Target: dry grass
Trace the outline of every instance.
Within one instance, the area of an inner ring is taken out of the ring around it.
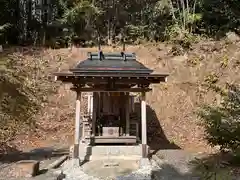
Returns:
[[[127,51],[136,53],[139,61],[158,72],[169,72],[170,75],[166,84],[152,86],[154,90],[147,95],[148,104],[154,109],[165,134],[169,141],[174,143],[186,150],[193,151],[210,152],[214,150],[209,147],[204,139],[204,130],[199,124],[198,118],[195,113],[201,104],[210,103],[216,103],[218,97],[214,93],[206,91],[202,85],[206,76],[212,73],[216,73],[219,77],[219,83],[230,82],[240,82],[239,68],[240,48],[240,44],[228,44],[224,42],[207,42],[194,45],[193,50],[187,53],[183,56],[176,57],[172,56],[170,52],[172,46],[163,44],[153,45],[151,44],[143,46],[131,46],[127,47]],[[36,146],[44,146],[49,143],[56,142],[70,144],[72,139],[74,119],[75,94],[69,90],[69,85],[64,85],[56,84],[57,90],[56,94],[48,96],[48,103],[42,109],[37,116],[38,129],[34,132],[19,136],[12,142],[22,149],[25,145]],[[40,54],[42,58],[47,59],[49,62],[45,72],[50,74],[55,71],[59,71],[66,70],[70,67],[74,66],[79,60],[83,60],[86,56],[87,52],[98,50],[94,48],[74,49],[72,50],[65,49],[53,50],[42,50]],[[103,51],[120,51],[120,48],[103,47]],[[23,55],[26,58],[33,55]]]

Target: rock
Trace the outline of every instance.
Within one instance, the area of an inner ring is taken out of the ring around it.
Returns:
[[[230,32],[226,33],[226,35],[227,39],[231,42],[235,42],[240,41],[240,37],[234,32]]]
[[[23,160],[21,161],[20,161],[16,163],[15,172],[14,174],[18,177],[32,177],[37,175],[39,171],[39,161],[31,160]]]

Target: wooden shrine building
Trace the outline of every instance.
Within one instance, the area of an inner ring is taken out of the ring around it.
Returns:
[[[67,73],[59,72],[54,74],[57,80],[59,80],[65,83],[72,83],[72,89],[77,93],[76,106],[75,133],[74,152],[74,157],[78,158],[79,143],[81,142],[93,144],[104,143],[116,143],[135,144],[139,142],[142,144],[142,157],[147,158],[147,143],[146,100],[145,102],[146,92],[150,91],[150,84],[164,82],[166,82],[167,74],[153,74],[153,71],[149,69],[135,59],[136,57],[134,53],[104,53],[101,51],[97,53],[89,53],[87,59],[79,63],[75,68],[71,69]],[[132,92],[141,94],[141,115],[138,121],[131,122],[131,114],[134,113],[133,100],[130,95]],[[88,105],[91,112],[86,116],[81,115],[81,96],[85,92],[93,92],[92,100],[88,101]]]

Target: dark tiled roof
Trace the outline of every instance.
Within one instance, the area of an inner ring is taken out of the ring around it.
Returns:
[[[99,53],[89,53],[88,59],[81,62],[74,68],[69,70],[73,72],[73,73],[94,74],[146,74],[151,74],[153,71],[149,69],[142,64],[136,60],[136,57],[134,53],[125,54],[123,53],[102,53],[102,55],[100,59]]]

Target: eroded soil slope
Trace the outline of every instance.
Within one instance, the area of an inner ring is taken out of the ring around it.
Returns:
[[[218,42],[209,42],[196,43],[188,52],[180,52],[179,55],[172,53],[173,46],[164,44],[133,46],[127,47],[127,51],[136,53],[139,61],[158,72],[168,72],[170,75],[166,84],[156,85],[153,86],[153,91],[148,93],[147,100],[149,107],[148,113],[149,133],[149,140],[153,149],[164,148],[175,148],[179,147],[186,150],[193,151],[209,152],[213,150],[207,145],[204,139],[204,130],[199,124],[196,112],[200,105],[207,103],[218,103],[220,98],[213,93],[205,89],[202,85],[206,79],[212,74],[217,76],[221,85],[227,82],[240,82],[239,68],[240,48],[240,43]],[[12,143],[21,149],[28,147],[47,146],[54,144],[65,145],[71,144],[73,137],[75,94],[69,90],[69,86],[60,84],[49,79],[49,82],[56,87],[56,93],[52,95],[48,96],[48,103],[44,104],[41,111],[37,116],[37,130],[17,137]],[[41,54],[44,59],[48,59],[48,66],[45,71],[49,74],[55,71],[65,70],[73,66],[79,61],[85,59],[88,51],[96,51],[96,48],[82,48],[78,49],[74,48],[71,50],[67,49],[51,50],[41,50]],[[103,51],[120,51],[120,49],[107,47],[103,47]],[[25,58],[33,56],[26,54]]]

